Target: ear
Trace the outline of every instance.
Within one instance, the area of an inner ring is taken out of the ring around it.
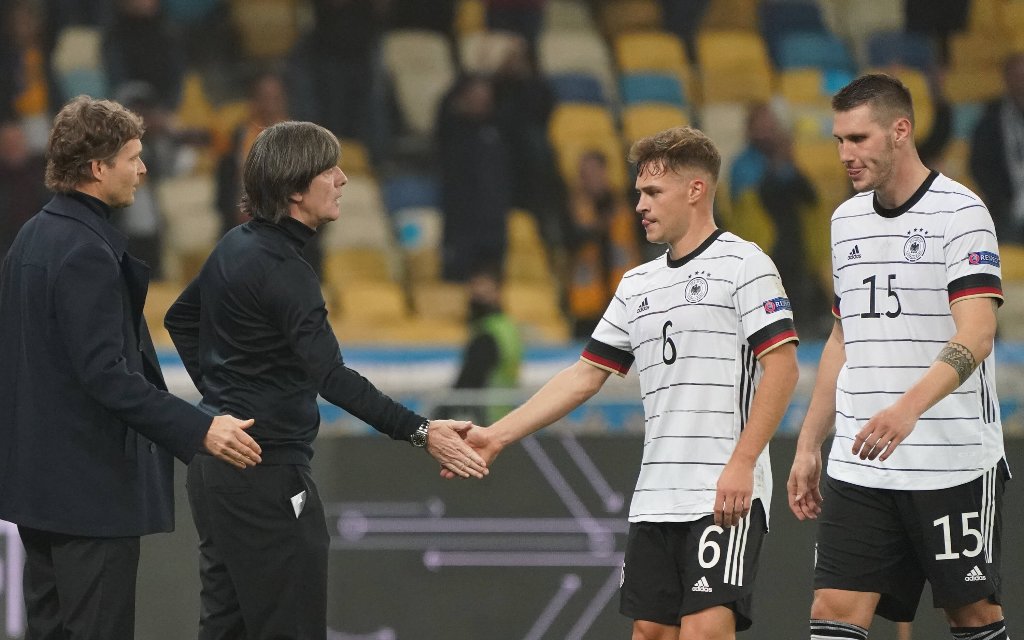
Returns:
[[[695,178],[690,181],[689,187],[688,198],[690,204],[694,204],[702,198],[706,192],[707,188],[706,182],[701,178]]]
[[[289,203],[294,204],[300,204],[303,199],[303,195],[297,192],[288,196]]]
[[[894,124],[894,140],[897,145],[913,139],[913,128],[908,118],[898,118]]]
[[[98,182],[102,180],[104,174],[107,167],[105,163],[101,160],[89,160],[89,166],[90,174],[93,180]]]

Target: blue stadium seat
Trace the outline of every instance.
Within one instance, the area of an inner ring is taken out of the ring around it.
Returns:
[[[825,95],[832,96],[856,78],[856,70],[851,71],[847,70],[833,69],[827,69],[823,75],[823,92]]]
[[[788,35],[795,32],[805,32],[828,33],[828,28],[825,24],[820,8],[815,1],[802,1],[770,2],[761,2],[758,7],[758,13],[761,33],[768,47],[770,56],[777,65],[781,65],[779,56],[782,40]]]
[[[686,107],[686,100],[683,88],[678,78],[668,74],[646,73],[639,73],[635,74],[624,74],[620,79],[620,91],[624,105],[643,103],[662,103],[682,107]]]
[[[884,31],[871,34],[868,39],[868,56],[867,64],[872,67],[886,67],[892,65],[900,65],[910,67],[921,71],[927,74],[933,70],[937,63],[937,57],[935,49],[928,37],[922,34],[897,31]]]
[[[605,95],[600,81],[594,76],[584,73],[560,73],[551,75],[547,79],[553,91],[558,102],[574,102],[607,105],[608,101]]]
[[[432,176],[420,174],[405,174],[386,180],[383,185],[383,197],[386,209],[392,214],[402,209],[417,207],[440,207],[440,186],[438,180]]]
[[[782,70],[809,67],[817,68],[826,71],[836,70],[853,74],[856,70],[856,65],[850,53],[843,42],[833,34],[821,32],[793,32],[784,36],[780,41],[776,63]]]

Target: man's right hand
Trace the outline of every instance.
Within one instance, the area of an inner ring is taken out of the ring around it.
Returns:
[[[787,486],[788,498],[790,509],[799,520],[816,519],[820,512],[823,499],[819,490],[822,467],[821,452],[805,453],[798,451],[795,456]]]
[[[255,423],[253,419],[241,420],[229,415],[220,415],[214,417],[210,427],[203,441],[204,448],[212,455],[236,467],[243,469],[261,463],[261,448],[255,440],[244,431]]]

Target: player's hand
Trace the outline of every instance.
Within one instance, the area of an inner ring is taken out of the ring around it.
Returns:
[[[714,511],[714,523],[725,528],[729,528],[739,523],[740,519],[748,515],[751,507],[753,488],[753,476],[754,464],[742,460],[732,459],[725,466],[718,480]]]
[[[885,461],[893,452],[910,434],[916,425],[919,415],[904,411],[898,403],[890,406],[875,414],[865,425],[855,437],[852,449],[852,453],[863,459]]]
[[[489,429],[478,426],[473,426],[462,434],[465,443],[478,453],[486,463],[489,466],[500,452],[502,447],[498,439]],[[447,468],[442,468],[440,474],[444,479],[452,479],[458,476]]]
[[[426,448],[429,454],[437,460],[445,470],[451,472],[453,476],[482,478],[488,474],[487,463],[464,439],[469,431],[473,426],[471,422],[465,421],[443,420],[431,420],[428,427]]]
[[[813,453],[802,453],[798,451],[794,459],[787,485],[787,495],[790,508],[798,520],[816,519],[820,512],[823,499],[819,490],[822,467],[822,463],[820,451]]]
[[[261,449],[254,439],[244,431],[254,424],[254,419],[240,420],[229,415],[219,415],[214,418],[203,442],[204,448],[212,455],[238,468],[244,468],[256,465],[261,462]]]

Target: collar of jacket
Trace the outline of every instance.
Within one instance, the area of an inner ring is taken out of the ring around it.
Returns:
[[[127,237],[119,231],[106,219],[82,198],[66,194],[57,194],[43,207],[44,211],[74,219],[88,227],[108,244],[117,256],[122,257],[127,253]]]
[[[283,235],[300,250],[315,236],[317,232],[301,222],[289,216],[285,216],[280,222],[274,223],[263,220],[255,219],[251,221],[254,225],[272,230]]]

